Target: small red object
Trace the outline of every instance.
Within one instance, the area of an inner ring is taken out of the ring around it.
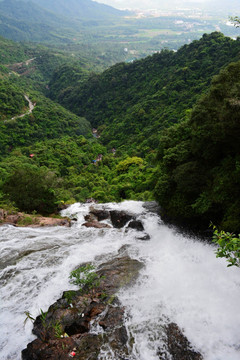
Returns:
[[[29,157],[32,157],[30,158],[34,157],[34,154],[30,154]]]
[[[73,350],[70,354],[71,356],[75,356],[76,354]]]

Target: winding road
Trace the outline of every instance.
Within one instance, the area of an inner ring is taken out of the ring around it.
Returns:
[[[18,118],[25,117],[23,116],[31,114],[36,105],[36,103],[32,103],[32,102],[26,94],[24,96],[25,98],[28,102],[29,106],[29,110],[26,112],[22,114],[18,115],[15,116],[10,119],[6,120],[4,120],[4,122],[8,122],[8,121],[17,119]]]

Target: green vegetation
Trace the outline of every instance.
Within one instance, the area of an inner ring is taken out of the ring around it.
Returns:
[[[159,167],[157,174],[157,184],[155,190],[156,197],[165,209],[168,215],[175,219],[179,219],[199,223],[212,221],[223,228],[232,231],[240,231],[240,196],[239,155],[240,151],[239,144],[239,100],[240,96],[239,89],[240,62],[231,64],[218,75],[214,79],[208,93],[204,95],[194,108],[189,119],[169,129],[162,133],[158,154]]]
[[[15,115],[20,114],[24,112],[24,108],[27,107],[28,104],[23,95],[22,90],[17,87],[16,85],[12,84],[9,80],[0,78],[0,121],[3,120],[13,117]]]
[[[24,326],[25,326],[27,321],[29,320],[33,323],[35,321],[35,317],[34,319],[32,315],[29,311],[25,311],[24,313],[26,316],[25,320],[24,321]]]
[[[86,117],[94,127],[98,127],[102,142],[110,148],[114,146],[127,152],[131,151],[131,155],[146,156],[147,152],[150,158],[158,146],[161,130],[185,118],[202,93],[209,87],[212,77],[217,74],[221,68],[231,61],[237,60],[240,49],[240,40],[235,41],[225,37],[221,34],[216,32],[210,35],[204,35],[200,40],[184,46],[176,53],[167,50],[131,64],[120,63],[98,75],[93,73],[86,81],[72,82],[71,86],[66,80],[62,69],[56,71],[50,83],[50,97],[77,114]]]
[[[94,271],[95,267],[90,264],[86,265],[76,269],[71,272],[69,277],[70,279],[70,283],[75,285],[78,286],[80,291],[83,291],[85,286],[88,290],[94,290],[92,289],[98,286],[99,286],[100,282],[99,276]]]
[[[3,40],[2,57],[7,59],[8,67],[2,65],[0,69],[0,95],[7,101],[0,104],[0,205],[15,206],[21,210],[46,214],[56,212],[60,204],[86,200],[92,198],[100,202],[119,201],[124,199],[143,200],[158,200],[166,217],[183,223],[207,226],[211,220],[223,229],[236,232],[240,230],[239,175],[239,133],[240,65],[239,61],[240,43],[215,32],[184,46],[177,52],[167,50],[130,64],[120,63],[99,74],[89,71],[92,65],[86,62],[86,57],[67,61],[66,53],[41,46],[17,46],[12,59],[7,53],[7,41]],[[24,94],[28,95],[36,105],[32,113],[20,118],[10,119],[23,111],[26,106]],[[95,127],[100,137],[95,139],[91,133],[91,127]],[[26,58],[33,60],[26,65]],[[48,94],[51,100],[43,95]]]
[[[217,256],[218,257],[222,258],[226,258],[229,263],[228,267],[233,266],[235,266],[240,267],[240,235],[238,235],[238,237],[234,234],[228,232],[222,231],[218,231],[214,226],[214,231],[213,240],[218,246],[218,248],[216,252]]]
[[[8,196],[10,200],[14,202],[18,208],[22,210],[27,212],[31,212],[35,210],[43,214],[48,214],[53,213],[56,207],[56,196],[54,190],[54,183],[56,182],[56,178],[54,173],[52,173],[44,168],[40,168],[30,165],[23,165],[14,168],[14,169],[7,178],[3,186],[3,191]]]
[[[228,36],[237,37],[237,30],[233,27],[226,25],[226,12],[217,16],[204,11],[198,12],[186,10],[180,13],[178,11],[156,17],[150,16],[139,18],[136,14],[118,10],[92,0],[68,0],[68,2],[56,0],[35,0],[31,1],[23,0],[1,0],[0,5],[0,35],[15,41],[35,42],[66,47],[74,48],[81,53],[83,46],[85,51],[92,54],[91,61],[97,60],[105,67],[121,61],[132,61],[160,51],[166,47],[173,50],[178,49],[185,44],[200,38],[203,33],[210,33],[218,29]],[[70,50],[67,54],[71,56]]]

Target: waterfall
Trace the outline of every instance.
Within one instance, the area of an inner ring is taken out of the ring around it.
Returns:
[[[205,360],[240,360],[240,314],[239,310],[240,288],[240,270],[234,267],[228,268],[225,259],[216,259],[215,246],[181,234],[165,225],[157,215],[145,209],[143,202],[126,201],[119,204],[104,204],[95,206],[128,211],[135,214],[142,222],[146,231],[151,236],[149,241],[137,240],[136,230],[132,229],[127,232],[123,229],[100,229],[86,228],[81,226],[89,209],[90,204],[75,204],[63,211],[63,215],[73,216],[77,219],[71,228],[58,227],[40,228],[20,228],[7,225],[0,227],[0,282],[1,286],[0,331],[0,358],[4,360],[21,360],[21,351],[34,337],[31,332],[32,324],[28,320],[24,326],[25,311],[29,311],[33,317],[39,316],[40,310],[46,311],[51,304],[59,298],[64,290],[74,289],[74,286],[69,284],[69,273],[79,264],[90,261],[97,265],[117,254],[124,245],[130,256],[141,261],[144,265],[136,282],[130,287],[120,290],[119,297],[126,310],[126,322],[127,330],[135,340],[130,360],[160,360],[156,353],[165,345],[161,330],[168,322],[175,322],[179,326],[194,348],[202,354]],[[109,360],[113,358],[110,352],[101,354],[101,359]]]

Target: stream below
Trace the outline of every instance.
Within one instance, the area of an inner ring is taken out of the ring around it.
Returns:
[[[0,227],[0,283],[1,289],[0,326],[0,360],[20,360],[22,349],[35,338],[32,334],[32,323],[28,320],[24,326],[25,311],[29,311],[34,318],[42,311],[46,311],[50,305],[60,297],[63,291],[76,288],[69,284],[69,273],[80,264],[91,261],[96,266],[116,255],[124,245],[127,249],[129,256],[145,263],[135,284],[120,291],[118,296],[126,310],[126,326],[128,331],[135,339],[130,360],[159,360],[158,349],[164,346],[164,339],[161,335],[161,327],[170,322],[177,323],[194,348],[203,355],[204,360],[240,360],[240,313],[239,309],[240,289],[240,269],[232,267],[228,268],[225,259],[216,259],[215,245],[203,242],[196,238],[188,237],[165,225],[158,215],[146,209],[143,202],[126,201],[120,204],[93,205],[101,208],[123,210],[133,213],[144,225],[145,231],[151,236],[149,241],[137,240],[137,231],[132,229],[127,232],[123,229],[100,229],[86,228],[81,226],[91,204],[75,204],[63,211],[64,215],[78,218],[71,228],[60,227],[20,228],[7,225]],[[101,354],[101,360],[114,360],[110,352]]]

